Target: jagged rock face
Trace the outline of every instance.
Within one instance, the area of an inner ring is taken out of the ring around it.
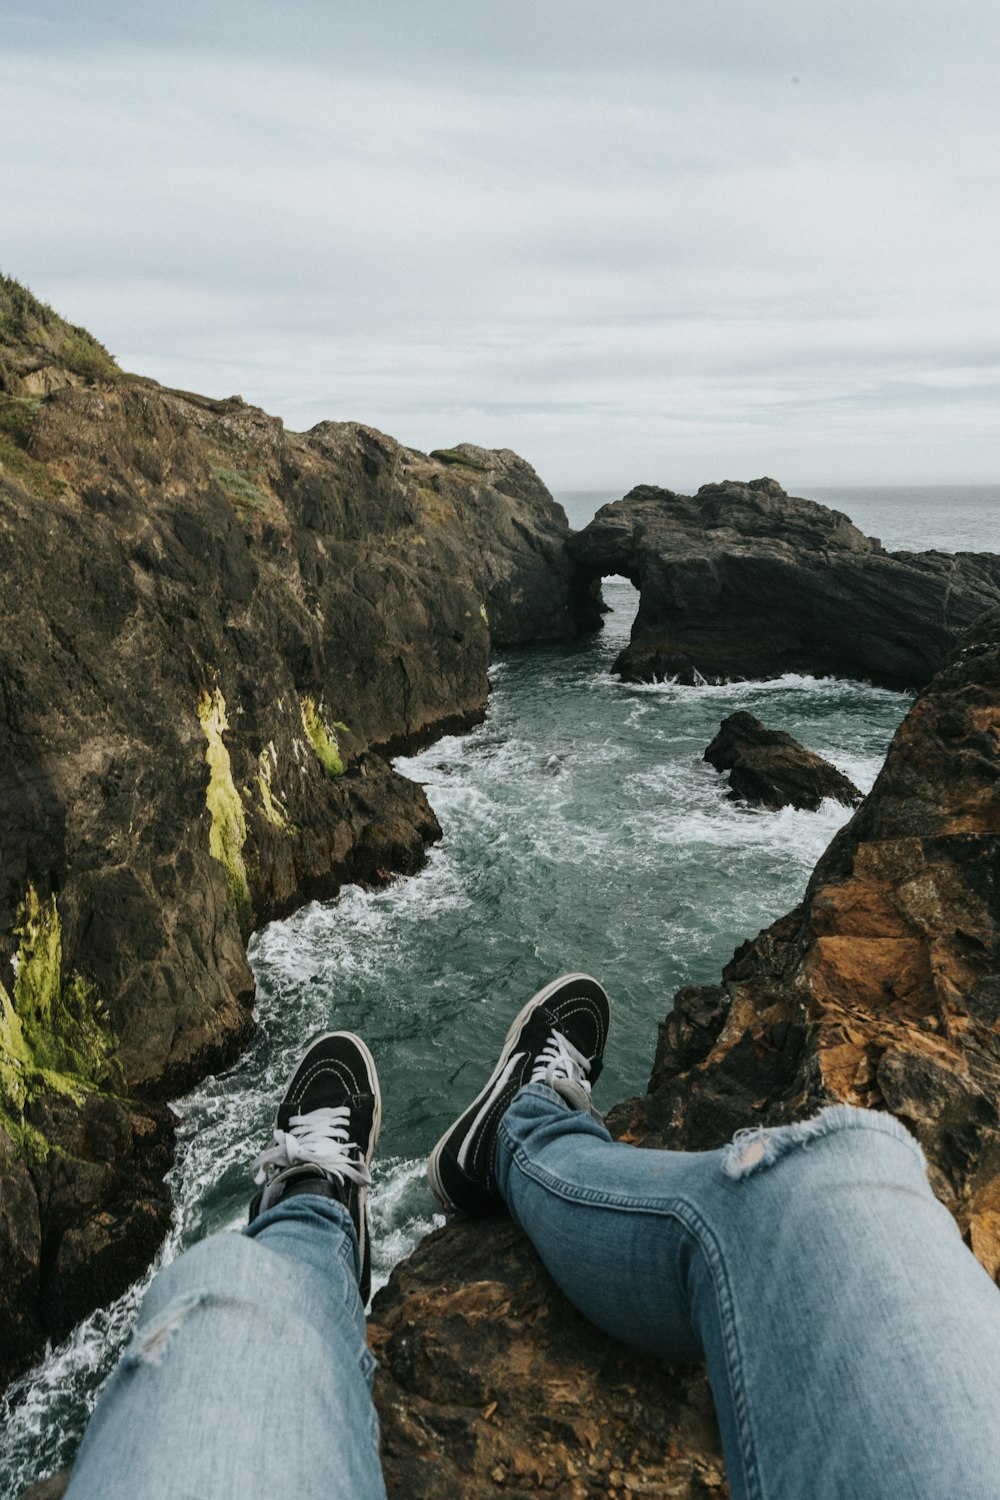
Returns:
[[[798,1120],[830,1101],[892,1111],[916,1134],[928,1156],[935,1191],[956,1215],[976,1254],[994,1276],[1000,1271],[1000,786],[1000,609],[983,617],[917,701],[896,735],[874,789],[819,862],[800,906],[735,953],[719,985],[683,990],[662,1029],[649,1094],[616,1113],[617,1128],[640,1143],[697,1149],[717,1146],[742,1125]]]
[[[566,517],[523,459],[466,445],[430,459],[356,423],[325,423],[301,436],[236,397],[217,402],[121,374],[97,343],[0,278],[0,827],[0,1314],[4,1325],[1,1380],[92,1306],[117,1294],[145,1263],[168,1222],[162,1175],[169,1158],[169,1121],[161,1102],[233,1059],[252,1034],[253,982],[243,947],[251,928],[351,879],[373,884],[418,868],[439,828],[421,789],[393,771],[382,756],[477,722],[485,712],[490,643],[570,637],[596,605],[592,591],[575,594],[565,553]]]
[[[820,862],[801,906],[739,950],[719,984],[681,990],[663,1026],[649,1093],[614,1109],[607,1122],[616,1136],[644,1148],[709,1149],[723,1144],[741,1126],[798,1120],[834,1100],[893,1111],[919,1137],[929,1158],[932,1180],[992,1275],[1000,1268],[1000,850],[1000,610],[984,618],[917,701],[898,732],[875,788]],[[382,1361],[376,1387],[391,1494],[422,1496],[504,1493],[725,1495],[721,1451],[708,1417],[710,1397],[704,1374],[651,1363],[613,1345],[574,1314],[511,1225],[453,1224],[421,1244],[373,1306],[373,1345]],[[609,1471],[595,1473],[594,1448],[605,1455]]]
[[[704,759],[721,772],[728,771],[728,799],[746,802],[749,806],[775,810],[788,806],[815,812],[827,797],[847,806],[856,806],[862,799],[862,793],[843,773],[822,757],[808,750],[786,732],[769,730],[753,715],[746,711],[738,711],[725,719],[704,754]]]
[[[622,500],[606,506],[569,544],[570,553],[585,575],[625,574],[641,592],[631,640],[613,667],[627,680],[644,681],[676,677],[687,682],[763,678],[794,672],[851,677],[902,690],[921,688],[944,662],[962,630],[1000,600],[1000,558],[989,554],[891,553],[853,527],[845,515],[814,502],[787,496],[774,479],[704,485],[693,498],[651,486],[636,487]]]

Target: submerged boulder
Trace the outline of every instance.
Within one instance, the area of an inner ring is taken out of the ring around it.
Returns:
[[[815,812],[826,798],[854,807],[862,800],[862,793],[848,778],[827,760],[808,750],[790,735],[782,731],[768,730],[761,721],[747,711],[738,711],[723,720],[719,731],[704,752],[704,759],[720,772],[728,771],[729,799],[744,801],[751,806],[776,810],[786,805]]]
[[[675,678],[687,682],[770,678],[790,672],[850,677],[901,690],[918,689],[943,664],[959,635],[980,613],[1000,602],[1000,557],[988,553],[886,552],[878,540],[864,535],[841,513],[813,501],[788,496],[774,479],[704,485],[693,498],[647,484],[600,510],[585,529],[571,537],[568,548],[584,579],[624,573],[641,592],[631,641],[615,661],[614,670],[633,682]]]

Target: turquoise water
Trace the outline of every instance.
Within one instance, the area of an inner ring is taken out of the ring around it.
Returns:
[[[872,783],[907,699],[856,683],[800,677],[714,688],[621,684],[608,670],[629,632],[638,596],[623,579],[605,584],[614,611],[602,636],[583,644],[509,652],[495,664],[489,717],[473,734],[442,741],[398,766],[424,783],[445,831],[424,872],[375,894],[351,888],[257,934],[250,950],[258,982],[259,1033],[252,1048],[227,1075],[208,1080],[178,1105],[182,1117],[174,1172],[175,1228],[160,1258],[168,1258],[208,1231],[237,1227],[246,1210],[246,1162],[266,1139],[276,1097],[302,1043],[318,1028],[361,1030],[376,1054],[383,1085],[385,1120],[372,1200],[376,1285],[438,1219],[423,1177],[423,1158],[441,1130],[482,1082],[512,1014],[535,988],[561,970],[584,968],[605,981],[616,1007],[608,1059],[597,1099],[607,1105],[646,1086],[658,1026],[680,984],[714,980],[736,945],[792,906],[846,810],[828,804],[818,813],[751,814],[725,801],[723,784],[700,756],[723,716],[742,706],[831,758],[865,789]],[[142,1285],[87,1321],[10,1394],[0,1417],[0,1495],[16,1495],[22,1485],[70,1460],[95,1395],[128,1333]],[[912,495],[895,507],[874,491],[855,492],[854,507],[842,491],[823,495],[890,546],[941,545],[942,529],[1000,551],[996,491],[928,499],[922,513]],[[571,520],[579,526],[609,494],[565,496]]]

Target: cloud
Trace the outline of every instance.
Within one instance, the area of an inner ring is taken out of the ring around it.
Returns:
[[[551,485],[627,486],[644,478],[686,484],[726,472],[794,471],[813,481],[995,478],[995,363],[1000,216],[991,187],[999,165],[990,59],[998,18],[984,3],[945,16],[936,4],[842,5],[816,12],[782,1],[618,5],[548,0],[484,7],[293,0],[288,6],[181,3],[154,15],[43,1],[8,16],[8,46],[0,63],[1,191],[16,210],[4,228],[4,267],[105,340],[126,364],[174,384],[246,396],[302,427],[329,415],[369,421],[420,447],[467,438],[523,450]]]

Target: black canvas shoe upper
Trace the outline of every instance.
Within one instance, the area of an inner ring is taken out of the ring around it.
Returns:
[[[381,1097],[374,1061],[365,1043],[352,1033],[336,1032],[319,1037],[310,1044],[293,1069],[277,1111],[272,1141],[250,1168],[261,1190],[250,1205],[250,1221],[288,1196],[312,1192],[337,1200],[347,1208],[357,1235],[361,1259],[360,1290],[364,1304],[369,1300],[371,1267],[367,1217],[369,1169],[381,1126]]]
[[[600,1076],[610,1021],[610,1004],[604,989],[591,977],[577,973],[557,979],[536,994],[518,1014],[507,1035],[497,1065],[484,1088],[437,1143],[428,1161],[428,1176],[433,1192],[444,1209],[475,1215],[496,1212],[502,1207],[494,1174],[494,1153],[499,1122],[521,1086],[531,1081],[549,1082],[573,1108],[591,1109],[590,1086]]]

